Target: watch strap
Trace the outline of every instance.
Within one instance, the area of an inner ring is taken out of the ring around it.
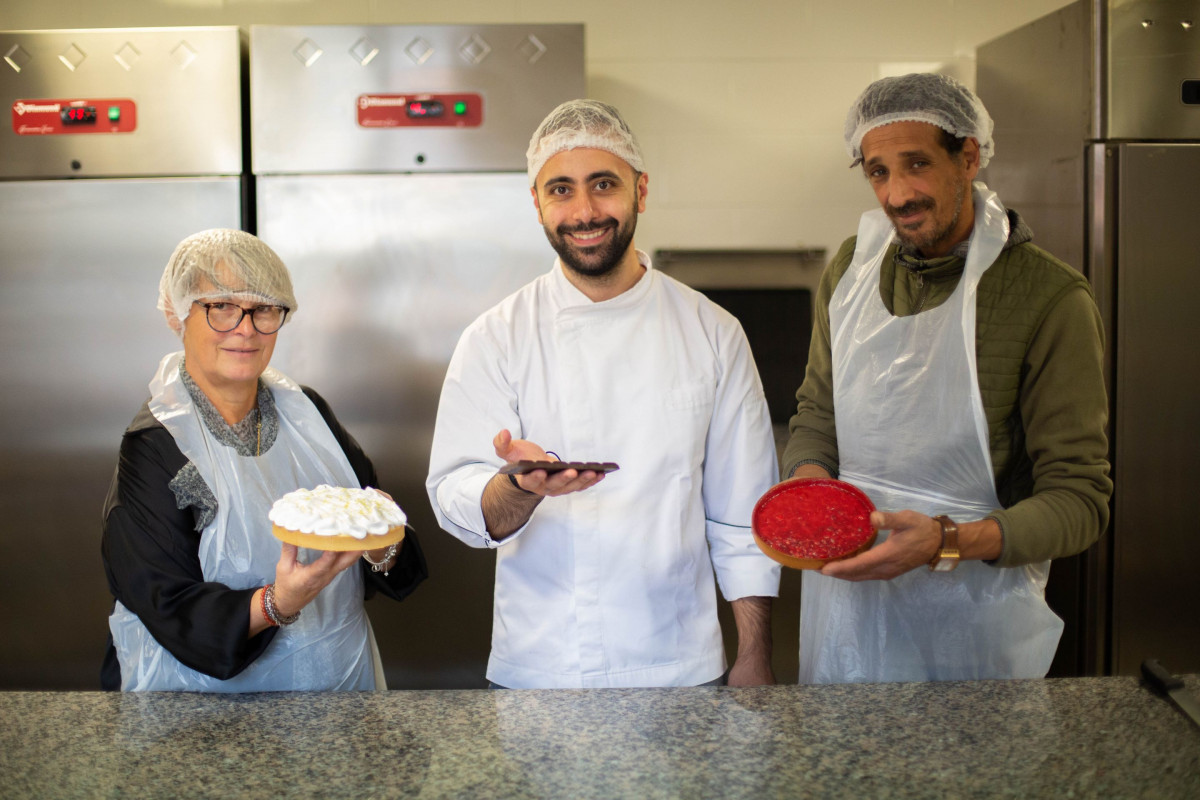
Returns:
[[[934,571],[940,571],[944,572],[951,571],[957,567],[961,557],[958,538],[958,525],[946,515],[940,515],[933,518],[940,525],[942,536],[941,546],[929,564],[929,570]]]

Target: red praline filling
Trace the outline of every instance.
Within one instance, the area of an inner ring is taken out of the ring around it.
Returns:
[[[869,522],[871,508],[868,501],[851,490],[835,483],[822,481],[783,487],[775,494],[766,498],[755,511],[754,527],[759,537],[776,550],[795,558],[821,560],[830,560],[852,552],[862,546],[875,533]]]

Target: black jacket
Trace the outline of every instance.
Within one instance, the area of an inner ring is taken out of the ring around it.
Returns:
[[[169,483],[188,462],[171,435],[154,417],[145,404],[124,433],[117,465],[103,511],[102,555],[111,595],[138,616],[158,642],[186,666],[223,680],[237,675],[264,652],[279,629],[270,628],[248,640],[250,598],[257,589],[236,590],[204,579],[199,558],[200,531],[196,530],[197,512],[193,507],[179,509]],[[361,560],[367,599],[379,592],[398,601],[409,595],[428,574],[425,559],[415,533],[409,529],[395,565],[386,578]],[[361,486],[379,486],[373,464],[350,434],[341,426],[326,401],[310,388],[303,387],[347,456]],[[120,690],[120,668],[110,634],[101,672],[101,687],[106,690]]]

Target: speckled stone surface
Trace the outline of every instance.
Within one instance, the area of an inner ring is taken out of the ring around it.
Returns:
[[[1200,728],[1132,677],[962,683],[617,690],[449,691],[229,695],[0,692],[0,797],[174,797],[760,798],[791,797],[1008,797],[1199,798],[1200,794]],[[1187,676],[1188,690],[1200,697],[1200,676]]]

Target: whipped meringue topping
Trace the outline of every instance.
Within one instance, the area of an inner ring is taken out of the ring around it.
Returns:
[[[396,504],[382,493],[372,488],[362,489],[321,485],[312,490],[302,489],[291,492],[276,500],[268,516],[272,523],[282,528],[318,535],[347,535],[363,540],[368,535],[382,535],[394,527],[403,526],[406,522],[406,515]]]

